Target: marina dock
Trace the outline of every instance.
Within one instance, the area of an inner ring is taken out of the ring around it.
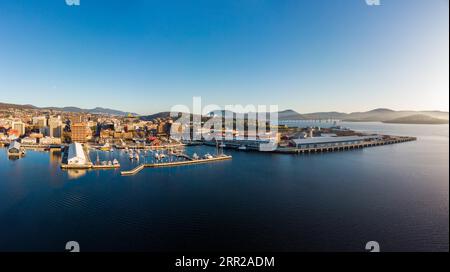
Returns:
[[[78,163],[70,164],[68,161],[68,156],[69,150],[68,152],[69,147],[65,147],[62,152],[63,152],[62,161],[61,166],[60,164],[61,169],[67,170],[70,169],[92,169],[96,170],[107,169],[115,169],[120,168],[120,164],[116,161],[116,163],[109,161],[109,163],[105,161],[104,162],[100,164],[99,162],[95,164],[91,161],[89,154],[89,150],[87,147],[83,147],[81,151],[82,155],[83,159],[84,157],[83,163]]]
[[[221,155],[221,156],[205,159],[193,159],[189,157],[188,156],[189,160],[172,162],[158,163],[142,164],[131,170],[127,171],[121,171],[121,175],[126,176],[130,175],[134,175],[136,174],[145,168],[169,167],[197,164],[204,163],[216,162],[219,161],[228,160],[232,158],[232,156],[226,155]]]

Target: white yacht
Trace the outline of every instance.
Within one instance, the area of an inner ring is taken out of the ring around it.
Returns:
[[[238,150],[245,150],[248,148],[244,145],[242,145],[238,147]]]
[[[208,153],[204,155],[204,159],[211,159],[214,157],[210,154]]]

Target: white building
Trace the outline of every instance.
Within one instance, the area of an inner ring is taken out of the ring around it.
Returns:
[[[377,139],[381,137],[378,135],[371,136],[337,136],[339,137],[333,136],[323,136],[319,137],[294,139],[292,140],[297,148],[314,148],[329,147],[345,145],[352,144],[359,144],[365,141]]]
[[[61,138],[47,137],[45,137],[40,139],[40,144],[43,145],[60,145],[61,143]]]
[[[25,145],[33,145],[37,143],[36,138],[24,137],[26,138],[21,139],[21,143]]]
[[[63,126],[60,116],[56,117],[50,117],[48,120],[48,127],[49,131],[48,136],[53,137],[60,138],[62,134]]]
[[[87,163],[87,160],[82,146],[81,143],[78,143],[76,142],[69,145],[68,158],[68,164],[73,165],[83,165]]]
[[[13,156],[20,156],[21,154],[21,144],[16,141],[15,141],[11,143],[8,149],[8,155]]]

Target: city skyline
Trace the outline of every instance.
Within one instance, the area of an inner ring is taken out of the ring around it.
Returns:
[[[278,104],[280,110],[291,109],[301,113],[325,111],[353,112],[370,110],[381,107],[396,110],[433,110],[448,111],[448,1],[381,1],[381,6],[369,6],[362,0],[336,3],[332,1],[284,1],[230,1],[212,3],[203,0],[190,5],[176,0],[169,3],[108,1],[82,1],[80,6],[67,6],[64,1],[41,1],[37,3],[22,1],[0,2],[0,35],[4,38],[0,46],[0,82],[1,102],[40,106],[74,106],[82,108],[102,107],[144,114],[166,111],[176,104],[192,105],[192,96],[202,96],[205,102],[223,106],[229,104]]]

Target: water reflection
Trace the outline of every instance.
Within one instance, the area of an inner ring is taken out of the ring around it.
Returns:
[[[196,165],[181,167],[146,169],[135,176],[123,177],[119,170],[129,170],[145,160],[141,157],[139,162],[131,161],[128,153],[122,150],[111,152],[98,151],[99,160],[119,160],[122,169],[112,170],[74,170],[62,171],[59,166],[60,153],[52,151],[48,154],[32,151],[19,161],[9,161],[5,152],[0,154],[0,223],[0,250],[61,250],[61,241],[77,239],[92,250],[142,251],[177,250],[182,245],[189,245],[188,250],[209,250],[342,251],[360,251],[368,240],[377,239],[386,251],[448,251],[448,126],[398,126],[356,123],[347,125],[355,129],[419,137],[418,141],[351,151],[309,155],[265,154],[224,150],[234,158],[224,163]],[[216,147],[186,147],[185,154],[214,154]],[[90,158],[95,162],[97,152],[91,151]],[[155,153],[142,153],[151,160]],[[112,242],[110,237],[121,237]]]
[[[50,149],[49,152],[50,164],[54,166],[59,166],[61,162],[62,156],[61,150],[59,149]]]
[[[67,171],[66,169],[69,179],[76,179],[85,176],[87,171],[86,169],[68,169]]]

